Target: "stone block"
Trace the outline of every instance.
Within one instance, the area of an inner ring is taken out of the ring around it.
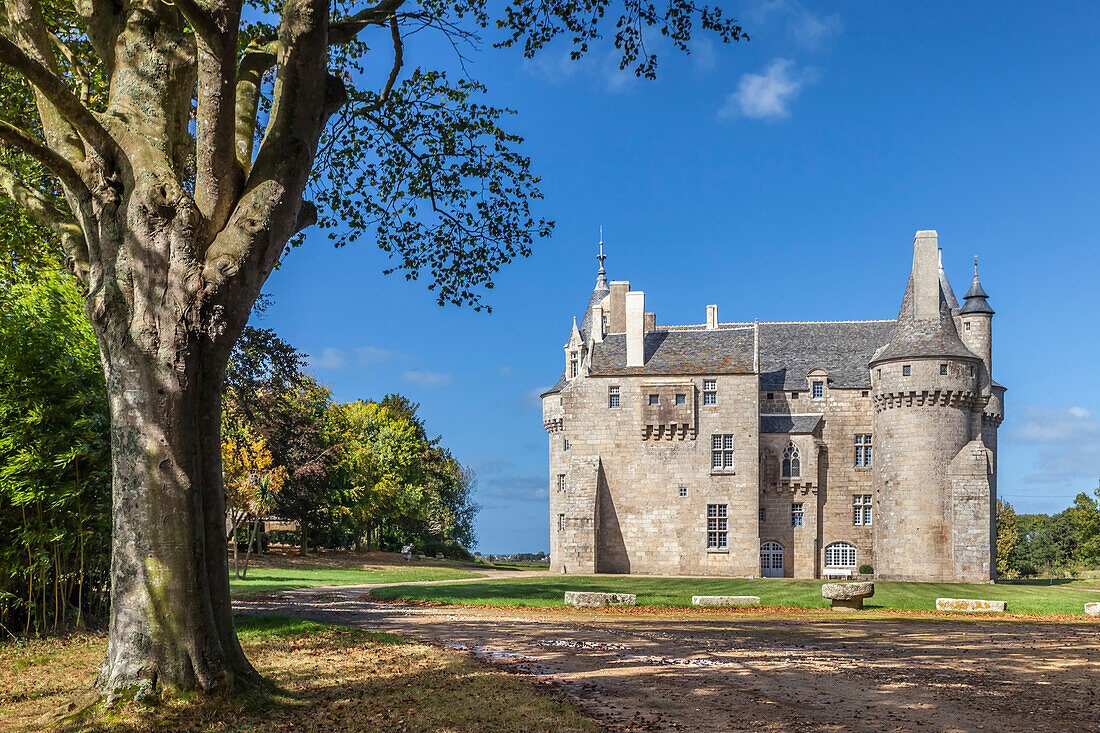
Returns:
[[[956,612],[1007,612],[1007,605],[1006,601],[939,598],[936,601],[936,610]]]
[[[595,608],[611,606],[636,606],[636,594],[568,591],[564,595],[564,601],[566,605],[585,608]]]
[[[726,606],[733,607],[756,606],[760,606],[760,598],[756,596],[692,596],[692,604],[696,606]]]
[[[1087,616],[1096,617],[1100,617],[1100,602],[1093,602],[1084,604],[1084,611]]]
[[[851,609],[861,609],[863,605],[863,599],[874,596],[874,582],[855,582],[853,583],[827,583],[822,585],[822,596],[832,601],[832,608]]]

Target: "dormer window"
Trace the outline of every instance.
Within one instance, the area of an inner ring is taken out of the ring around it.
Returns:
[[[812,397],[815,399],[819,399],[823,398],[824,386],[824,382],[820,381],[814,381],[812,384]]]
[[[572,352],[570,359],[570,378],[577,378],[579,371],[579,358],[577,352]]]

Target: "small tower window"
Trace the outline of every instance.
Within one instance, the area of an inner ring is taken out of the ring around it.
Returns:
[[[675,405],[686,405],[686,394],[675,394]]]
[[[678,495],[681,497],[685,497],[688,495],[688,491],[687,487],[681,486],[678,489]]]
[[[871,435],[865,434],[855,435],[855,467],[868,467],[872,466],[872,454]]]
[[[562,492],[566,491],[567,486],[566,485],[566,474],[558,474],[558,490]]]
[[[792,503],[791,508],[791,527],[799,527],[803,526],[803,516],[804,512],[802,503]]]
[[[567,439],[563,439],[563,451],[570,451],[571,449],[571,444],[569,440]]]
[[[570,378],[575,378],[578,376],[579,368],[579,360],[577,352],[572,352],[570,360]]]
[[[565,531],[565,515],[565,513],[558,514],[558,531],[561,532]]]
[[[823,398],[824,387],[824,383],[821,381],[816,381],[812,383],[812,395],[814,399],[818,399]]]
[[[944,363],[940,364],[940,374],[943,375],[947,375],[948,373],[948,364]]]
[[[969,322],[964,322],[964,330],[966,331],[970,331],[971,329],[971,323]]]
[[[759,522],[764,523],[766,520],[766,508],[759,508],[758,512],[759,514]]]
[[[649,394],[649,405],[654,406],[660,404],[659,394]]]
[[[975,369],[973,365],[971,365],[970,368],[970,376],[974,376],[975,374]]]
[[[798,392],[791,392],[791,397],[789,397],[793,400],[797,400],[799,395]]]
[[[619,408],[620,404],[620,386],[608,386],[608,408]]]
[[[909,365],[903,365],[902,370],[903,377],[904,376],[911,376],[911,366]]]
[[[789,442],[784,452],[782,460],[781,473],[782,478],[787,479],[796,478],[800,478],[800,454],[793,442]]]
[[[766,399],[769,400],[773,400],[774,398],[774,393],[770,392],[766,393]]]

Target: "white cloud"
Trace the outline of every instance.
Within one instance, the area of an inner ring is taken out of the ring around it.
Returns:
[[[423,387],[436,387],[449,385],[452,381],[452,375],[447,373],[437,373],[419,370],[411,370],[405,372],[402,376],[402,380]]]
[[[347,355],[343,351],[333,348],[324,348],[319,357],[310,355],[307,360],[310,367],[321,370],[330,371],[338,371],[344,369],[347,365]]]
[[[394,358],[395,354],[391,351],[382,348],[371,346],[363,346],[355,349],[356,359],[359,365],[363,366],[388,361]]]
[[[806,84],[812,82],[815,74],[811,69],[797,70],[790,59],[776,58],[761,74],[747,73],[741,76],[737,91],[728,95],[718,114],[719,118],[730,118],[738,115],[755,119],[773,119],[789,117],[789,105],[798,95]]]
[[[1029,406],[1024,409],[1024,422],[1021,427],[1005,431],[1003,437],[1005,441],[1034,444],[1038,447],[1035,464],[1038,472],[1024,478],[1025,483],[1042,484],[1075,482],[1083,478],[1095,479],[1100,473],[1100,420],[1085,408],[1076,406],[1063,410],[1057,410],[1036,406]]]

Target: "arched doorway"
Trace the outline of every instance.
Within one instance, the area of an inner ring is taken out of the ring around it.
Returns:
[[[761,546],[761,573],[762,577],[784,577],[784,553],[783,546],[776,542],[764,542]]]

